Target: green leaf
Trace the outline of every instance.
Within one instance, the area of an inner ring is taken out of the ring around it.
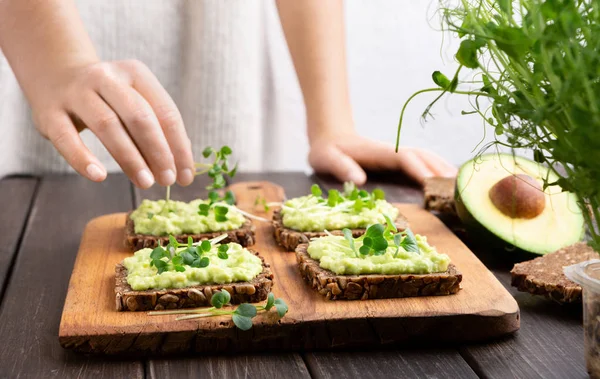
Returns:
[[[534,152],[533,156],[535,161],[539,163],[543,163],[545,162],[545,158],[543,154],[539,149],[535,149]]]
[[[229,219],[225,216],[221,215],[215,215],[215,220],[218,222],[225,222]]]
[[[228,191],[225,193],[224,202],[225,202],[230,205],[235,205],[236,201],[236,199],[234,194],[232,191]]]
[[[365,255],[369,255],[371,248],[368,246],[364,245],[359,248],[359,250],[360,254]]]
[[[168,263],[162,260],[159,260],[157,259],[152,261],[154,265],[157,269],[159,274],[167,270],[168,266]]]
[[[228,303],[229,303],[231,297],[228,291],[224,290],[219,290],[221,291],[216,291],[211,298],[211,304],[216,308],[221,308]]]
[[[179,255],[174,256],[171,261],[174,265],[181,265],[183,262],[183,257]]]
[[[280,318],[284,316],[288,311],[288,307],[284,300],[280,298],[276,299],[275,298],[274,304],[277,310],[278,314]]]
[[[232,154],[232,150],[228,145],[227,147],[226,145],[221,147],[220,151],[223,156],[226,156]]]
[[[192,265],[195,259],[193,255],[189,252],[188,251],[184,251],[181,255],[184,264],[188,265]]]
[[[210,262],[210,261],[208,257],[202,257],[199,261],[199,268],[203,268],[209,266]]]
[[[207,147],[203,150],[202,154],[204,158],[208,158],[213,152],[214,151],[212,147]]]
[[[200,244],[200,248],[201,248],[203,252],[207,253],[212,249],[212,245],[210,242],[210,241],[205,240]]]
[[[236,326],[240,329],[244,331],[246,331],[252,328],[252,319],[248,317],[239,315],[234,313],[232,316],[232,320]]]
[[[208,216],[209,211],[210,207],[208,204],[205,204],[203,203],[199,205],[199,210],[198,214],[202,216]]]
[[[214,177],[214,182],[212,186],[213,189],[216,189],[225,187],[226,183],[226,182],[222,174],[219,174]]]
[[[255,306],[251,304],[247,303],[243,303],[238,306],[234,312],[234,314],[239,314],[239,315],[251,318],[255,317],[257,313],[257,310]]]
[[[188,249],[192,247],[193,243],[193,238],[190,236],[188,236],[187,245]]]
[[[512,0],[498,0],[498,4],[500,8],[500,10],[508,16],[512,16]]]
[[[332,189],[328,191],[328,197],[327,202],[328,206],[333,207],[343,201],[342,197],[340,195],[339,191],[334,189]]]
[[[531,42],[522,29],[513,27],[499,27],[495,29],[494,41],[499,48],[512,58],[519,60],[528,53],[531,46]]]
[[[185,267],[180,265],[175,265],[174,267],[175,271],[179,272],[183,272],[185,271]]]
[[[210,201],[211,206],[214,203],[218,202],[220,197],[218,193],[215,191],[210,191],[208,194],[208,198]]]
[[[267,302],[265,306],[265,310],[268,311],[273,307],[275,298],[273,293],[271,291],[268,295]]]
[[[322,191],[319,185],[317,184],[313,184],[311,187],[311,191],[312,195],[316,197],[320,197],[322,195]]]
[[[179,247],[179,243],[175,238],[174,236],[170,235],[169,236],[169,243],[172,247],[176,248]]]
[[[383,190],[379,189],[375,189],[374,191],[373,189],[373,196],[375,200],[385,200],[385,193]]]
[[[385,229],[383,225],[379,224],[374,224],[370,226],[369,226],[366,231],[365,236],[370,237],[378,237],[382,236]]]
[[[362,198],[357,198],[354,203],[353,208],[354,211],[358,213],[360,213],[365,206],[364,202]]]
[[[420,253],[420,251],[415,237],[412,231],[408,228],[404,231],[405,236],[406,237],[402,240],[401,245],[407,252],[413,252]]]
[[[218,251],[217,256],[221,259],[228,259],[228,255],[226,251]]]
[[[237,169],[237,163],[231,171],[229,171],[228,175],[232,178],[236,175]]]
[[[150,212],[148,212],[147,215],[148,219],[152,219],[154,217],[154,213]]]
[[[373,241],[371,247],[371,248],[377,252],[381,251],[385,252],[388,246],[388,243],[386,239],[382,237],[380,238],[373,239]]]
[[[386,230],[390,230],[396,232],[397,230],[397,228],[394,221],[386,214],[383,214],[385,219],[386,219]]]
[[[223,216],[227,214],[229,210],[229,208],[224,206],[215,206],[214,209],[215,214]]]
[[[433,78],[434,83],[443,89],[448,89],[450,86],[450,80],[443,74],[439,71],[434,71],[432,75],[432,80]]]
[[[364,190],[360,190],[358,193],[359,197],[363,198],[367,198],[369,197],[369,193],[368,192]]]
[[[367,246],[367,247],[371,248],[373,244],[373,238],[366,236],[363,240],[363,246]]]
[[[474,40],[467,39],[462,41],[459,48],[458,52],[456,54],[456,58],[460,64],[468,68],[474,69],[480,67],[477,58],[477,54],[480,47]]]
[[[167,256],[166,252],[161,246],[154,248],[150,255],[150,258],[154,260],[157,260]]]

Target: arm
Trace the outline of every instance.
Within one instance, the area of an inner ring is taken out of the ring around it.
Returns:
[[[48,139],[78,173],[94,181],[103,181],[107,171],[82,142],[77,131],[87,126],[94,132],[136,185],[143,188],[151,186],[156,178],[161,185],[172,185],[176,178],[182,184],[189,184],[193,179],[193,161],[188,139],[176,106],[158,81],[144,65],[136,61],[100,62],[90,39],[83,25],[72,0],[0,0],[0,47],[12,68],[31,106],[36,125],[41,134]]]
[[[283,29],[301,87],[306,108],[308,137],[311,148],[309,159],[311,166],[318,172],[329,173],[344,181],[349,180],[361,185],[367,180],[363,168],[373,170],[401,170],[421,183],[425,177],[436,175],[449,176],[455,174],[455,168],[433,153],[413,148],[404,148],[396,155],[393,146],[361,137],[356,134],[349,97],[347,78],[343,6],[343,0],[305,0],[299,1],[277,0],[277,5]]]

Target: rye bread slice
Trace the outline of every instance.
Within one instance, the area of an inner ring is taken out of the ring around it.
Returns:
[[[456,178],[434,177],[426,178],[424,184],[424,207],[426,210],[433,211],[445,214],[450,214],[455,215],[456,211],[454,199],[455,186]]]
[[[319,262],[311,258],[307,252],[308,244],[300,244],[296,249],[297,260],[302,277],[316,290],[328,300],[357,300],[427,296],[434,296],[456,294],[460,289],[460,283],[462,279],[462,275],[453,264],[450,264],[447,271],[442,273],[422,274],[404,274],[392,275],[374,274],[352,275],[338,275],[319,266]]]
[[[596,252],[584,242],[580,242],[526,262],[515,264],[511,272],[512,279],[511,284],[520,291],[543,296],[560,303],[570,303],[581,302],[582,296],[582,288],[577,284],[569,280],[563,273],[563,267],[589,260],[598,258],[598,253]]]
[[[174,236],[178,242],[187,243],[188,237],[192,237],[194,242],[215,238],[223,234],[229,235],[221,243],[228,243],[232,242],[237,243],[244,247],[250,246],[255,243],[255,235],[254,237],[255,228],[250,219],[246,218],[246,220],[240,228],[232,230],[195,234],[183,234]],[[157,248],[159,241],[163,247],[168,243],[168,236],[157,236],[135,233],[134,222],[130,217],[131,211],[127,216],[125,231],[126,237],[126,244],[132,252],[145,248]]]
[[[116,283],[115,290],[117,311],[143,311],[211,306],[210,302],[213,292],[224,289],[231,294],[231,304],[254,303],[266,300],[273,284],[273,276],[270,267],[258,253],[248,250],[261,258],[263,270],[259,275],[249,282],[239,282],[223,284],[209,284],[176,289],[134,291],[127,282],[127,269],[121,264],[116,264]]]
[[[283,218],[280,210],[275,210],[273,217],[272,224],[274,228],[274,237],[278,244],[283,247],[288,251],[294,251],[300,243],[308,243],[313,238],[322,237],[328,235],[324,232],[302,232],[288,228],[283,225]],[[396,227],[401,231],[408,227],[408,222],[405,216],[399,213],[395,221]],[[366,230],[364,229],[351,229],[353,237],[356,238],[364,234]],[[343,235],[342,230],[329,230],[330,233],[336,235]]]

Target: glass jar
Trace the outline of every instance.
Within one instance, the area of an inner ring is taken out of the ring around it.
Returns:
[[[571,280],[581,286],[583,290],[583,315],[584,337],[584,343],[586,363],[588,372],[591,378],[596,378],[600,379],[600,259],[596,259],[569,266],[564,268],[565,275]]]

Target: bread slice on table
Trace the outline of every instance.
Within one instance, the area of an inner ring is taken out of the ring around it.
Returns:
[[[570,303],[581,302],[582,296],[582,288],[577,284],[569,280],[563,273],[563,267],[598,258],[598,253],[596,252],[584,242],[579,242],[532,260],[516,264],[511,271],[512,281],[512,285],[520,291],[543,296],[560,303]]]
[[[287,250],[293,252],[299,244],[308,243],[313,238],[328,236],[326,232],[303,232],[285,227],[283,223],[283,217],[280,210],[275,210],[273,217],[274,237],[278,244]],[[399,213],[395,221],[395,224],[399,231],[405,230],[408,226],[408,222],[405,216]],[[353,237],[356,238],[364,234],[367,229],[351,229]],[[328,230],[328,232],[334,235],[343,235],[342,230]]]
[[[372,274],[348,275],[338,275],[331,271],[321,268],[318,261],[311,258],[307,251],[308,244],[300,244],[296,249],[296,255],[301,275],[310,285],[328,300],[358,300],[411,297],[422,296],[435,296],[455,294],[460,290],[460,283],[462,279],[462,275],[452,263],[446,271],[441,273],[421,274],[398,274],[394,275]]]
[[[250,246],[255,243],[255,228],[250,219],[246,218],[246,220],[240,228],[232,230],[212,232],[196,234],[183,234],[174,236],[178,242],[187,243],[188,237],[192,237],[193,242],[215,238],[224,234],[229,235],[220,243],[237,243],[244,247]],[[127,216],[125,231],[126,237],[126,244],[133,252],[145,248],[156,248],[160,242],[162,247],[168,244],[169,236],[157,236],[135,233],[135,227],[134,222],[130,217],[131,212]]]
[[[425,202],[424,206],[426,210],[436,212],[456,215],[456,208],[454,204],[454,188],[456,184],[456,178],[451,178],[433,177],[431,178],[426,178],[423,187]]]
[[[220,290],[227,290],[231,296],[230,304],[254,303],[266,300],[273,284],[273,276],[270,267],[258,253],[249,249],[249,251],[261,258],[263,269],[261,273],[251,281],[220,284],[210,284],[174,289],[154,289],[139,291],[133,290],[127,282],[127,269],[121,264],[116,265],[116,283],[115,290],[117,311],[144,311],[211,306],[210,302],[213,292]]]

